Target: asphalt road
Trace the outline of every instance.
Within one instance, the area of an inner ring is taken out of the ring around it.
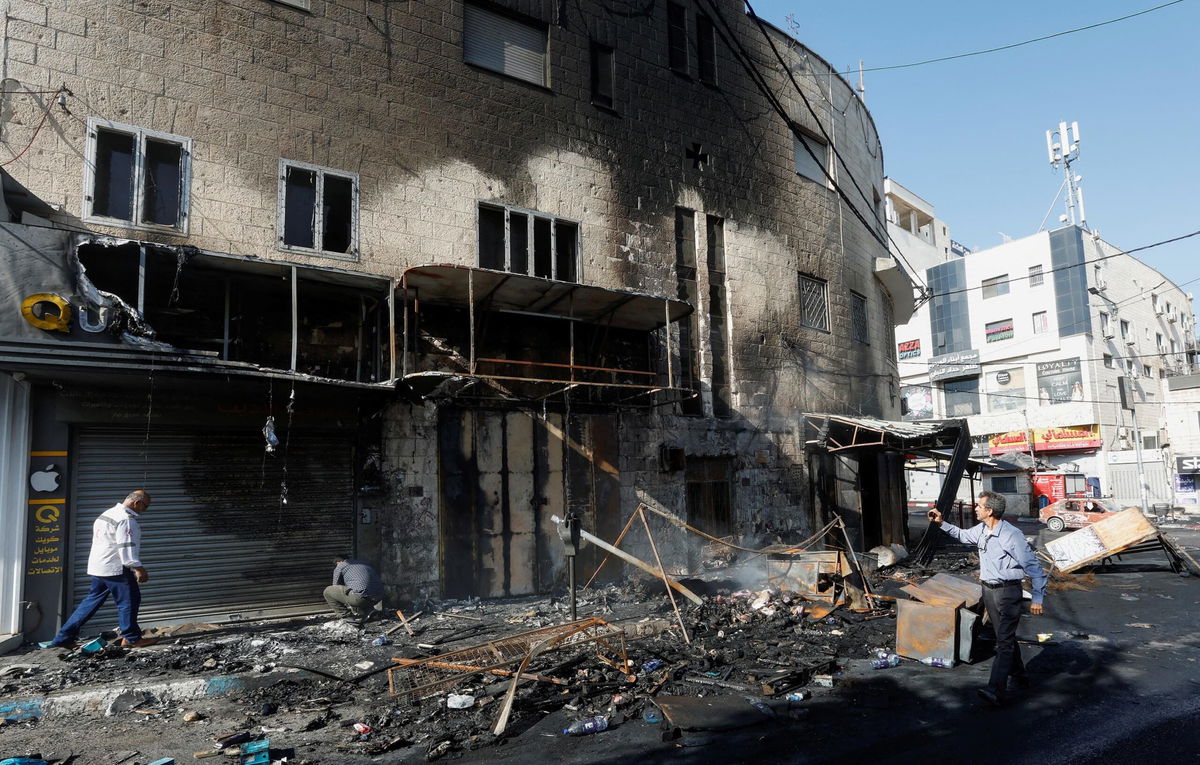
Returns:
[[[562,721],[557,712],[503,745],[467,755],[461,762],[664,763],[794,763],[798,765],[825,763],[1032,763],[1059,764],[1151,762],[1157,763],[1196,762],[1200,749],[1200,644],[1195,615],[1200,605],[1200,577],[1182,577],[1170,571],[1159,552],[1131,556],[1084,579],[1083,588],[1051,592],[1045,616],[1024,616],[1019,635],[1035,642],[1022,648],[1034,686],[997,711],[979,700],[974,691],[986,682],[991,660],[940,671],[910,662],[891,670],[871,671],[864,660],[851,661],[833,689],[805,703],[800,719],[777,719],[754,727],[730,731],[686,733],[679,741],[662,742],[660,727],[633,720],[598,735],[581,738],[557,737]],[[1166,529],[1197,557],[1200,529]],[[1036,524],[1021,527],[1031,535],[1053,538]],[[1037,633],[1053,633],[1049,642],[1036,644]]]

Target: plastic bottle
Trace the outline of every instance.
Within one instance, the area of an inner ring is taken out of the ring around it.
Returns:
[[[811,697],[811,693],[807,691],[795,691],[791,692],[786,695],[786,700],[790,702],[800,702],[806,700]]]
[[[567,728],[563,730],[563,735],[570,735],[574,736],[587,735],[600,732],[606,730],[609,724],[608,718],[603,716],[597,716],[579,720],[574,722]]]
[[[642,670],[645,672],[650,672],[655,670],[662,666],[663,662],[659,659],[653,659],[646,662],[642,665]]]
[[[936,657],[925,657],[919,660],[928,666],[942,668],[952,668],[954,665],[954,661],[949,659],[934,656]]]
[[[878,658],[871,663],[872,669],[884,669],[896,667],[901,663],[901,658],[895,654],[887,654],[886,656]]]

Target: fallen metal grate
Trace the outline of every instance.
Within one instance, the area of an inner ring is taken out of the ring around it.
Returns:
[[[426,698],[452,688],[469,677],[483,673],[508,674],[504,669],[524,662],[526,658],[543,652],[594,646],[598,648],[597,658],[626,672],[628,664],[623,630],[612,626],[600,618],[591,618],[560,625],[552,626],[504,637],[425,659],[392,659],[399,665],[388,670],[391,697],[403,696]]]

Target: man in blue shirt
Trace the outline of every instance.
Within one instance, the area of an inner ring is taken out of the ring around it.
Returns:
[[[1018,688],[1028,687],[1028,680],[1016,638],[1023,597],[1021,585],[1023,576],[1027,574],[1032,581],[1032,602],[1030,614],[1042,615],[1047,581],[1047,576],[1023,534],[1014,526],[1002,520],[1006,509],[1005,497],[989,491],[979,493],[975,508],[979,524],[965,530],[942,520],[942,514],[936,509],[929,511],[929,518],[960,543],[976,545],[980,562],[980,579],[983,586],[983,601],[996,635],[995,656],[988,685],[978,691],[979,695],[994,706],[1000,706],[1004,700],[1009,677]]]

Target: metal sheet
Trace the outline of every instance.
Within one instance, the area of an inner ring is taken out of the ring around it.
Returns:
[[[958,609],[921,603],[915,601],[897,600],[897,625],[896,654],[917,659],[929,657],[938,657],[956,660],[957,648]]]
[[[152,578],[143,588],[142,623],[148,624],[198,620],[221,621],[324,609],[320,591],[328,584],[334,554],[352,551],[354,525],[351,444],[334,436],[293,433],[272,457],[264,454],[261,435],[251,428],[249,433],[171,431],[139,428],[89,428],[79,432],[74,450],[72,605],[80,601],[89,584],[86,569],[93,520],[135,488],[146,488],[154,500],[143,521],[142,559]],[[115,610],[109,603],[93,623],[103,629],[115,623]],[[288,502],[280,502],[285,480]]]
[[[402,284],[424,302],[465,305],[469,302],[469,280],[473,282],[473,290],[477,300],[486,299],[489,310],[522,312],[540,315],[574,318],[583,321],[631,329],[653,330],[663,326],[665,320],[675,321],[692,313],[692,307],[685,302],[662,297],[458,265],[426,265],[408,269],[404,274]]]

